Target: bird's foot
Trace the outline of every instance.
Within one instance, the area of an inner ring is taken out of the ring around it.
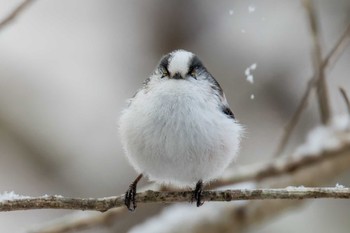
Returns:
[[[129,211],[134,211],[137,207],[135,199],[136,195],[137,188],[137,184],[142,177],[144,175],[140,174],[135,180],[131,185],[130,183],[129,189],[126,191],[125,196],[124,202]]]
[[[196,202],[197,207],[199,207],[205,203],[201,201],[202,198],[203,184],[202,180],[199,180],[196,185],[195,189],[193,193],[192,199],[192,203],[193,201],[197,201]]]

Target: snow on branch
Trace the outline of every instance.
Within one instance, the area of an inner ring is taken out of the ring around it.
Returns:
[[[319,186],[332,179],[346,170],[350,168],[350,119],[347,115],[335,117],[328,126],[319,126],[310,132],[305,143],[299,147],[295,153],[287,157],[278,157],[268,162],[235,167],[235,169],[230,170],[220,179],[210,184],[204,189],[210,189],[227,186],[243,182],[259,182],[262,187],[268,188],[284,187],[292,185],[297,186],[301,185],[314,187]],[[223,205],[226,207],[219,213],[220,219],[225,219],[225,216],[238,216],[240,212],[250,213],[246,220],[242,223],[242,216],[235,219],[230,218],[228,222],[222,223],[219,221],[216,223],[212,223],[212,227],[217,230],[224,224],[229,228],[243,228],[247,225],[250,225],[262,219],[271,218],[271,217],[289,206],[297,206],[298,201],[293,202],[280,200],[257,202],[252,200],[238,209],[236,205]],[[53,233],[74,232],[80,230],[104,226],[117,222],[120,217],[126,213],[126,208],[115,208],[107,212],[99,215],[93,215],[68,221],[65,219],[36,228],[33,232],[40,233]],[[203,233],[202,224],[203,220],[199,220],[189,223],[194,229],[201,228],[197,232]],[[206,208],[210,209],[207,217],[211,219],[212,213],[211,203],[208,203],[199,209],[201,213],[207,213]],[[187,208],[175,223],[177,230],[180,223],[186,219]],[[144,191],[150,189],[159,191],[160,187],[153,184],[143,188]],[[172,232],[168,226],[158,232]],[[194,212],[197,208],[187,205]],[[191,200],[187,196],[185,202]],[[238,204],[241,202],[233,202],[233,204]],[[158,215],[156,221],[159,222],[159,217]],[[184,230],[184,232],[193,232],[189,231]]]
[[[331,198],[350,199],[350,188],[337,187],[333,188],[316,188],[294,187],[289,187],[281,189],[242,189],[219,191],[203,191],[203,201],[220,201],[251,200],[280,199],[300,199]],[[86,210],[100,211],[103,212],[115,207],[119,207],[124,206],[124,195],[101,198],[70,198],[56,195],[54,196],[32,197],[23,197],[0,201],[0,211],[30,210],[31,209],[63,209]],[[137,203],[164,203],[187,202],[192,199],[193,191],[182,191],[160,192],[148,190],[137,194],[136,199]]]

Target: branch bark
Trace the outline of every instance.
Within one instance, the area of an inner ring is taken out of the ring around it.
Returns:
[[[27,7],[35,1],[36,0],[25,0],[20,4],[7,16],[1,21],[0,22],[0,30],[7,26],[17,18]]]
[[[347,94],[347,93],[344,88],[340,87],[339,89],[346,105],[349,116],[350,114],[350,100]]]
[[[317,95],[322,123],[327,124],[331,118],[331,114],[329,100],[329,96],[326,82],[324,69],[322,65],[322,52],[319,32],[319,28],[317,23],[316,14],[312,0],[303,0],[306,10],[308,14],[309,23],[312,37],[313,45],[312,55],[313,59],[313,63],[316,81],[317,91]]]
[[[288,199],[292,200],[297,199],[333,198],[346,199],[350,199],[350,188],[322,188],[289,187],[281,189],[242,189],[219,191],[203,191],[202,195],[202,200],[207,201],[215,201],[226,202],[238,200],[250,200],[283,199]],[[116,196],[101,198],[73,198],[57,196],[22,198],[0,202],[0,211],[30,210],[37,209],[62,209],[85,210],[99,211],[104,212],[112,208],[124,206],[124,195]],[[137,194],[136,199],[137,203],[164,203],[187,202],[192,199],[193,191],[180,191],[160,192],[148,190]]]

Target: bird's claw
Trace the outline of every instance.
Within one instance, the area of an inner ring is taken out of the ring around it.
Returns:
[[[126,191],[125,196],[125,202],[124,202],[126,206],[130,211],[134,211],[136,208],[137,207],[135,199],[136,193],[136,185],[132,185],[134,184],[130,185],[128,190]]]
[[[137,184],[143,176],[143,174],[140,174],[129,187],[130,188],[126,191],[125,196],[124,202],[126,206],[130,211],[134,211],[136,208],[137,207],[135,199],[136,198],[136,194]]]
[[[196,201],[197,208],[198,207],[199,207],[203,205],[205,203],[201,201],[202,198],[203,184],[202,180],[201,180],[197,182],[195,189],[193,193],[192,200],[192,202]]]

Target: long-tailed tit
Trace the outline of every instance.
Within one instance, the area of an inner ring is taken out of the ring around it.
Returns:
[[[203,183],[211,181],[221,176],[237,154],[242,133],[242,127],[237,121],[227,102],[222,89],[219,84],[203,65],[196,55],[190,52],[182,50],[176,50],[164,56],[150,77],[144,81],[143,85],[130,100],[129,105],[123,112],[120,119],[120,134],[125,152],[131,164],[140,174],[130,187],[125,196],[125,203],[129,210],[136,209],[135,197],[137,183],[144,174],[151,180],[163,184],[170,184],[181,187],[195,186],[193,198],[198,206],[202,205],[201,198]]]

